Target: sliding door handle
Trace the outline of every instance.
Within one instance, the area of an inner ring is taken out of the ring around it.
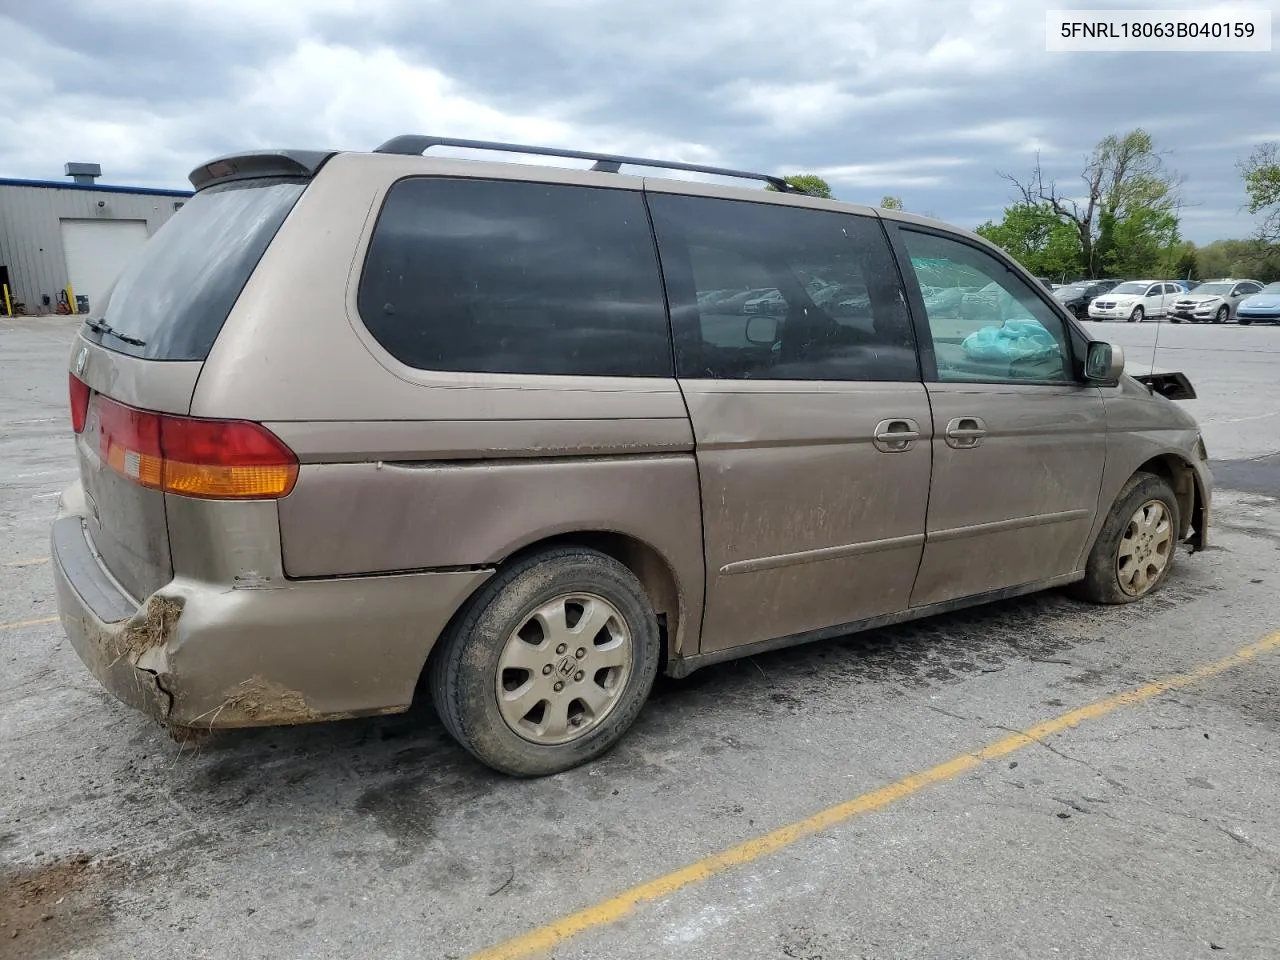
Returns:
[[[944,433],[946,443],[954,449],[969,449],[979,446],[982,440],[987,435],[987,428],[985,423],[982,419],[975,417],[961,417],[950,420]]]
[[[920,439],[920,428],[916,420],[904,419],[884,420],[877,424],[873,437],[874,444],[879,451],[889,453],[903,452],[911,449],[915,442]]]

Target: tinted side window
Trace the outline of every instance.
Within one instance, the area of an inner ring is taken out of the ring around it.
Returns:
[[[1251,283],[1240,284],[1236,291],[1237,295],[1250,295],[1259,292],[1261,288],[1258,284]]]
[[[672,355],[656,255],[641,194],[631,191],[521,182],[416,178],[398,182],[389,192],[369,249],[358,293],[358,310],[369,331],[390,354],[407,365],[426,370],[525,374],[672,377]]]
[[[651,193],[649,200],[659,244],[671,311],[678,375],[684,378],[913,381],[920,378],[914,340],[897,270],[878,221],[860,216],[741,201]]]
[[[1026,381],[1066,382],[1072,380],[1070,356],[1064,323],[1023,278],[986,251],[950,238],[903,229],[901,233],[922,291],[941,381],[1013,382]]]

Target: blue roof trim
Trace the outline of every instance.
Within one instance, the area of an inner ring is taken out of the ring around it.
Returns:
[[[103,193],[175,197],[187,198],[194,195],[192,191],[157,188],[91,184],[81,184],[68,181],[50,181],[7,178],[0,178],[0,186],[16,186],[68,190],[74,190]]]

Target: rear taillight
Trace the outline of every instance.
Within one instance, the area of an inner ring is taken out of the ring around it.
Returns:
[[[213,499],[266,499],[287,496],[297,480],[298,464],[296,457],[282,441],[260,424],[244,421],[226,421],[179,417],[134,409],[99,396],[94,400],[97,415],[100,458],[117,472],[143,486],[185,496]]]
[[[74,432],[80,435],[85,425],[90,394],[90,388],[73,374],[69,374],[69,390],[71,419]]]

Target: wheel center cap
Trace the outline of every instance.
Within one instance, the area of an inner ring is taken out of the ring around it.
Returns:
[[[571,677],[574,673],[576,669],[576,663],[575,659],[569,656],[565,656],[557,664],[556,669],[559,675],[566,678]]]

